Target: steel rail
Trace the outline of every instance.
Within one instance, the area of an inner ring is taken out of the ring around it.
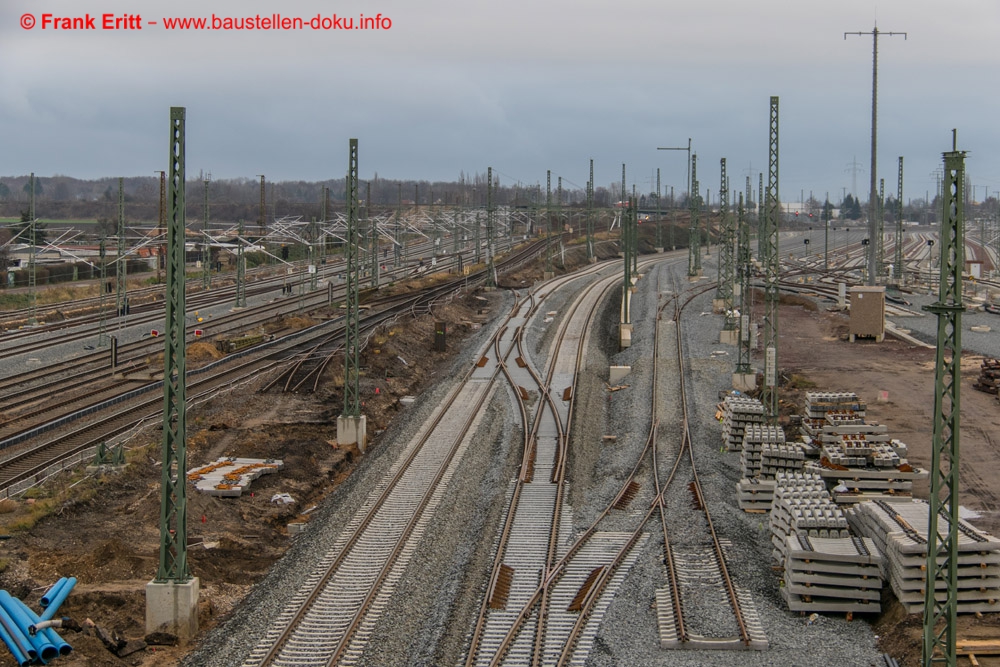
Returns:
[[[326,584],[339,568],[374,520],[377,513],[386,503],[449,409],[461,394],[477,366],[473,365],[442,403],[442,408],[417,444],[410,452],[379,496],[371,505],[360,523],[323,574],[297,612],[264,656],[254,664],[265,665],[272,664],[279,656],[281,651],[293,634],[295,629],[316,602],[325,589]],[[403,534],[362,603],[361,608],[343,636],[338,642],[328,663],[336,662],[349,644],[350,639],[358,628],[365,610],[370,605],[420,517],[440,479],[448,467],[469,426],[475,418],[476,414],[490,392],[485,390],[479,404],[472,413],[441,464],[433,482],[429,484],[418,505],[403,530]],[[501,336],[504,329],[500,328],[493,336],[494,340]],[[501,372],[498,364],[491,381]]]

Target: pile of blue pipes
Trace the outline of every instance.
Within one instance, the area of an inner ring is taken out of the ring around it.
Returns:
[[[77,582],[75,578],[62,577],[43,596],[39,602],[44,611],[39,615],[19,599],[12,596],[5,590],[0,590],[0,636],[19,665],[45,664],[50,660],[62,655],[67,655],[72,651],[72,647],[60,638],[55,629],[63,626],[64,619],[54,618],[61,604],[68,596]]]

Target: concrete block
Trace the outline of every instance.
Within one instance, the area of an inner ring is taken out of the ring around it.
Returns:
[[[724,312],[725,306],[725,300],[720,298],[713,298],[712,305],[713,313],[720,314]]]
[[[356,444],[361,452],[365,453],[367,441],[366,426],[366,416],[362,415],[357,417],[344,416],[342,415],[337,417],[337,439],[338,443],[343,445]]]
[[[732,383],[735,390],[743,392],[749,392],[756,389],[756,373],[734,373],[732,376]]]
[[[198,602],[200,583],[199,578],[195,577],[184,583],[150,581],[146,587],[146,633],[166,632],[176,635],[183,643],[198,633]]]
[[[632,324],[621,324],[619,331],[619,344],[621,349],[629,348],[631,344]]]
[[[720,343],[722,344],[736,346],[739,341],[739,330],[736,329],[728,330],[723,329],[720,333]]]
[[[631,366],[609,366],[609,384],[616,385],[632,371]]]
[[[656,247],[658,248],[654,248],[654,249],[657,254],[661,254],[664,252],[664,248],[660,247]]]
[[[543,280],[548,280],[553,278],[554,276],[554,272],[550,271],[543,271]]]

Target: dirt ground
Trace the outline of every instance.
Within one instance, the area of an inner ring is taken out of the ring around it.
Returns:
[[[288,523],[308,520],[310,510],[351,472],[358,450],[336,444],[336,418],[343,406],[342,361],[328,369],[325,383],[317,394],[257,394],[252,386],[236,389],[188,412],[188,466],[194,469],[224,456],[283,459],[284,469],[278,474],[261,476],[238,498],[213,498],[188,489],[189,562],[200,583],[199,627],[205,631],[233,608],[289,546]],[[145,587],[158,568],[160,487],[160,434],[155,428],[129,444],[128,466],[118,474],[90,475],[81,470],[60,476],[16,502],[0,502],[0,533],[10,537],[0,541],[0,586],[35,608],[43,591],[61,576],[75,576],[80,582],[58,612],[80,621],[88,618],[108,633],[135,641],[145,637]],[[456,349],[465,337],[480,326],[495,299],[469,293],[433,307],[430,314],[400,320],[375,332],[362,354],[361,388],[371,447],[378,447],[378,436],[400,408],[399,397],[420,393],[450,352],[433,352],[435,322],[446,322],[448,349]],[[63,665],[176,665],[186,648],[153,645],[120,659],[91,630],[85,634],[63,633],[75,651],[58,662]],[[286,506],[270,502],[276,493],[289,493],[296,502]],[[0,667],[15,664],[1,646]]]
[[[342,408],[342,367],[335,364],[319,394],[255,394],[252,387],[240,388],[189,412],[189,468],[226,456],[284,459],[282,473],[260,477],[240,499],[211,498],[191,491],[188,506],[191,568],[201,580],[200,628],[207,629],[229,612],[282,554],[290,543],[286,524],[300,520],[351,472],[357,451],[336,446],[336,416]],[[89,618],[109,632],[134,641],[144,638],[145,585],[156,573],[158,560],[159,432],[146,433],[146,442],[132,441],[125,471],[98,476],[71,472],[16,502],[0,502],[0,548],[0,586],[35,607],[43,590],[60,576],[75,576],[81,581],[59,612],[79,620]],[[781,365],[791,384],[782,390],[786,413],[795,413],[802,406],[806,388],[855,391],[869,402],[868,419],[889,425],[892,434],[909,445],[912,464],[929,467],[934,352],[889,338],[883,343],[846,343],[847,322],[843,315],[786,305],[781,308]],[[437,307],[429,314],[376,331],[363,354],[361,386],[372,444],[399,409],[398,398],[419,392],[449,352],[432,352],[435,321],[446,321],[449,348],[454,348],[486,318],[491,302],[486,295],[469,294]],[[973,523],[1000,535],[996,433],[1000,422],[996,398],[970,389],[980,361],[972,357],[963,363],[962,504],[983,515]],[[63,665],[159,667],[176,664],[186,648],[154,645],[119,659],[93,634],[64,633],[75,652],[57,663]],[[921,620],[892,605],[875,623],[883,648],[906,665],[919,665]],[[992,614],[979,618],[961,616],[959,634],[963,639],[1000,637],[1000,617]],[[542,266],[532,266],[502,278],[505,286],[529,285],[541,276]],[[567,246],[567,268],[586,263],[581,246]],[[296,501],[286,506],[270,503],[273,494],[289,493]],[[1000,659],[980,658],[980,665],[1000,665]],[[0,667],[14,664],[4,650]],[[597,246],[601,256],[611,253],[610,246]],[[888,401],[878,402],[879,391],[888,392]],[[926,484],[916,495],[927,497]],[[561,260],[552,267],[561,274]]]
[[[870,341],[847,342],[848,320],[845,315],[823,310],[811,311],[802,307],[783,305],[779,312],[780,332],[779,364],[792,385],[778,395],[800,408],[804,403],[804,393],[811,388],[823,391],[854,391],[867,402],[867,421],[888,425],[891,435],[909,445],[909,462],[929,470],[931,458],[932,412],[934,397],[934,350],[913,345],[890,336],[881,344]],[[971,355],[962,359],[960,455],[960,503],[981,515],[971,523],[989,532],[1000,535],[1000,467],[996,466],[1000,449],[1000,407],[995,396],[971,389],[983,358]],[[905,614],[892,597],[891,606],[883,605],[884,612],[876,624],[881,646],[903,665],[917,667],[921,662],[922,616]],[[1000,614],[987,614],[982,617],[959,616],[958,633],[959,639],[1000,639]],[[929,491],[928,481],[915,485],[914,496],[927,499]],[[1000,666],[1000,658],[977,657],[983,666]],[[879,401],[880,392],[887,392],[887,401]]]

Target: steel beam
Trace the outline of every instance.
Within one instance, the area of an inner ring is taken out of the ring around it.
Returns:
[[[593,242],[594,222],[593,218],[594,198],[594,161],[590,158],[590,173],[587,188],[587,216],[586,227],[587,239],[586,241],[588,262],[596,259]]]
[[[716,297],[722,301],[725,317],[724,330],[730,331],[736,329],[737,325],[732,314],[734,306],[734,288],[735,276],[734,255],[735,235],[731,217],[729,213],[729,198],[728,181],[726,171],[726,158],[721,158],[720,162],[721,174],[720,197],[720,244],[718,265],[719,269],[719,283]]]
[[[762,259],[765,283],[764,350],[765,357],[764,376],[761,398],[769,423],[776,424],[778,419],[778,320],[779,288],[778,284],[780,263],[778,233],[780,214],[779,183],[779,98],[773,95],[770,99],[769,130],[769,156],[768,179],[763,220]]]
[[[155,582],[183,583],[192,579],[187,559],[186,448],[185,266],[185,107],[170,107],[170,142],[167,239],[165,351],[164,358],[164,404],[163,421],[159,566]]]
[[[488,176],[487,193],[487,225],[486,223],[487,245],[486,270],[487,271],[486,284],[486,288],[495,288],[497,284],[495,269],[495,250],[494,245],[495,223],[496,206],[493,182],[492,167],[488,167],[487,176]]]
[[[903,240],[903,156],[898,156],[898,176],[896,210],[896,225],[895,234],[894,253],[893,276],[898,282],[902,282],[904,277],[903,256],[902,250]]]
[[[346,261],[346,291],[344,386],[344,407],[342,417],[360,417],[359,364],[360,343],[359,328],[359,251],[358,228],[359,224],[358,177],[358,140],[352,137],[349,141],[349,165],[346,190],[347,198]]]
[[[700,188],[696,170],[697,158],[696,154],[692,154],[690,159],[691,171],[691,190],[689,196],[690,221],[689,226],[689,260],[688,277],[698,276],[701,269],[699,216],[700,206]]]
[[[957,580],[959,529],[959,458],[961,362],[961,319],[965,307],[962,301],[962,271],[964,267],[964,151],[958,151],[953,134],[953,149],[944,154],[944,184],[940,247],[939,300],[923,309],[936,315],[938,320],[930,482],[929,515],[923,630],[923,666],[935,665],[956,666]],[[947,583],[944,599],[938,601],[935,584],[939,580]],[[942,534],[939,528],[942,519],[947,523]]]
[[[116,279],[116,307],[119,320],[119,328],[123,327],[126,321],[127,301],[127,250],[124,207],[124,177],[118,177],[117,238]]]
[[[207,290],[211,288],[211,275],[210,271],[211,259],[211,250],[209,230],[209,196],[210,176],[204,179],[203,225],[203,250],[201,255],[202,269],[203,288]]]
[[[739,250],[738,255],[738,264],[740,291],[739,309],[740,315],[738,322],[739,326],[739,337],[736,373],[745,375],[753,372],[751,361],[751,335],[750,328],[753,321],[751,309],[751,293],[752,271],[750,244],[750,225],[744,205],[743,193],[740,193],[738,211]]]

